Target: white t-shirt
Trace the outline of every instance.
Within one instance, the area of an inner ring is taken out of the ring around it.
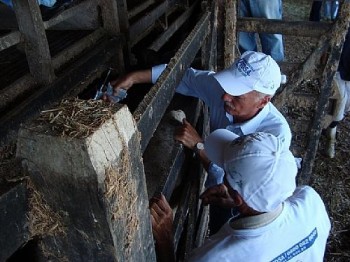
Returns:
[[[246,229],[233,229],[229,222],[224,225],[217,234],[214,235],[201,246],[193,252],[190,261],[223,261],[265,262],[269,261],[278,262],[293,261],[322,262],[325,250],[326,243],[330,229],[330,221],[323,202],[315,190],[308,186],[303,186],[297,188],[291,197],[284,202],[283,209],[281,213],[270,223],[262,227]]]

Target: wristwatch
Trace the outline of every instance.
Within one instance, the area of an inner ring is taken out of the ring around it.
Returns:
[[[197,144],[195,145],[193,150],[196,155],[198,155],[200,150],[204,150],[204,144],[201,142],[197,142],[199,143],[195,143]]]

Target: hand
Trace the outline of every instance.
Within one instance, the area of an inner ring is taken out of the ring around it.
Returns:
[[[168,203],[163,194],[159,197],[153,197],[150,201],[150,207],[152,226],[153,235],[155,239],[155,244],[157,256],[157,261],[162,262],[171,262],[175,261],[175,257],[173,235],[173,213],[171,208]]]
[[[236,207],[234,200],[232,198],[229,193],[227,188],[224,184],[220,184],[209,188],[199,197],[202,199],[204,205],[212,204],[221,206],[227,208],[231,208]]]
[[[192,125],[185,119],[183,121],[183,125],[176,130],[175,135],[175,139],[182,143],[182,144],[188,148],[193,150],[196,144],[203,141],[201,137],[200,137],[198,133]]]
[[[173,214],[172,209],[165,198],[163,194],[159,197],[153,197],[150,201],[150,208],[153,234],[157,244],[161,244],[170,240],[172,241],[173,237],[172,226],[173,228]]]
[[[127,90],[133,86],[134,84],[134,82],[133,73],[129,73],[129,74],[122,76],[117,79],[110,81],[110,82],[113,87],[114,91],[113,95],[116,96],[118,93],[119,89],[123,88],[123,89]]]

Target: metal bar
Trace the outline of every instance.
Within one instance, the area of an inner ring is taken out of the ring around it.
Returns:
[[[16,32],[12,32],[4,36],[0,37],[0,51],[1,51],[8,48],[21,42],[21,33],[18,31],[14,31]]]
[[[237,18],[237,31],[251,32],[266,33],[273,34],[277,33],[279,34],[296,36],[312,37],[316,38],[320,37],[327,32],[332,28],[332,24],[325,22],[296,21],[285,21],[273,19],[251,18]]]
[[[151,89],[138,106],[133,115],[137,123],[138,129],[142,133],[141,148],[143,152],[157,127],[169,103],[175,92],[176,87],[180,81],[185,71],[190,65],[205,39],[210,30],[210,12],[205,12],[202,17],[170,62],[155,85]]]

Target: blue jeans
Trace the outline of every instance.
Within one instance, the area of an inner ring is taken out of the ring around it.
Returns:
[[[339,1],[330,0],[326,0],[328,1],[325,1],[324,10],[324,15],[325,19],[331,20],[335,20],[337,16],[339,7]]]
[[[48,7],[52,7],[56,2],[56,0],[38,0],[38,4],[41,5],[47,6]],[[1,2],[12,8],[13,8],[12,0],[0,0],[0,2]]]
[[[282,19],[282,0],[241,0],[240,7],[240,17],[251,17],[273,19]],[[269,55],[277,61],[283,61],[284,57],[283,43],[283,39],[281,34],[259,34],[259,36],[262,48],[262,52]],[[255,33],[239,32],[239,48],[241,53],[249,50],[252,51],[257,51],[257,45],[255,37]]]

